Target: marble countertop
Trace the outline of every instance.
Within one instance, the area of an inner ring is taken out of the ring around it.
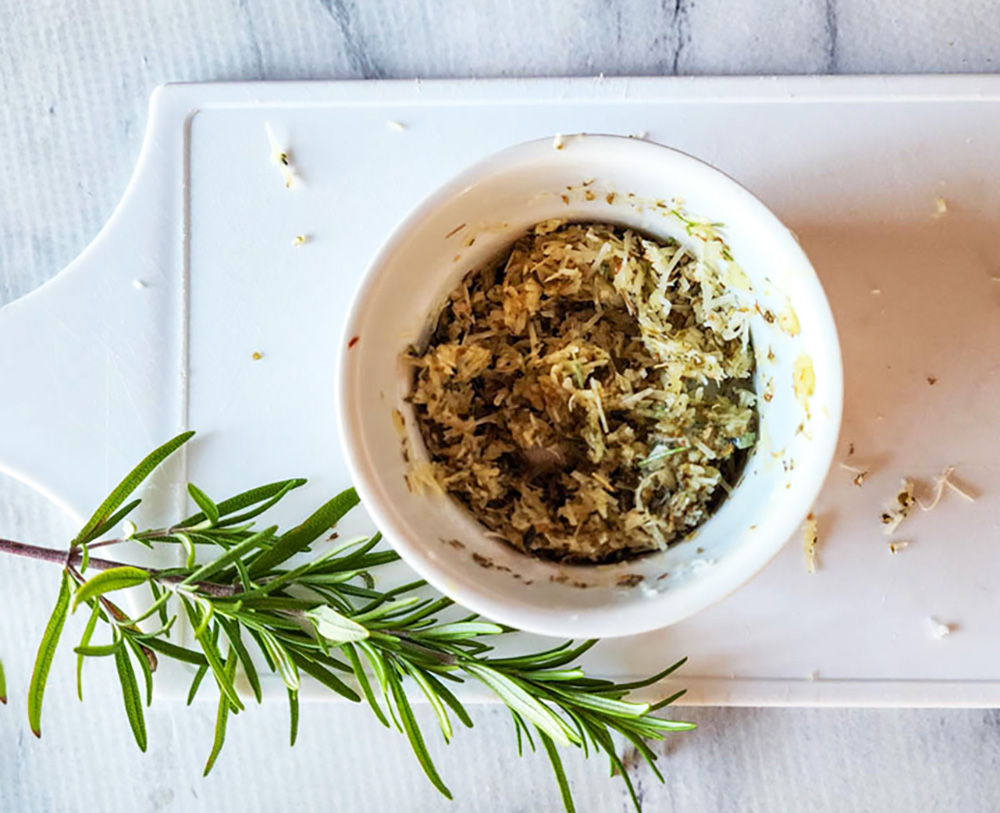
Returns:
[[[459,3],[442,0],[177,0],[124,5],[114,0],[0,0],[0,134],[6,159],[0,163],[0,305],[22,296],[58,272],[93,238],[119,200],[139,151],[149,93],[159,82],[183,80],[713,74],[992,72],[1000,54],[1000,6],[983,0],[775,0],[602,0],[505,0]],[[0,710],[0,811],[370,810],[531,811],[557,809],[559,797],[543,756],[516,758],[509,717],[495,706],[477,708],[475,730],[461,733],[454,746],[430,745],[458,801],[448,804],[427,784],[402,737],[378,727],[365,709],[332,704],[309,707],[295,751],[288,750],[286,709],[275,703],[242,715],[231,724],[229,744],[212,776],[202,780],[200,770],[211,741],[214,708],[158,703],[149,713],[150,753],[141,756],[131,743],[111,674],[91,665],[85,705],[74,698],[72,654],[67,647],[56,660],[43,741],[31,738],[23,712],[25,684],[55,589],[54,573],[42,564],[5,560],[0,577],[0,654],[6,666],[11,704]],[[775,811],[994,810],[1000,790],[1000,713],[988,710],[684,709],[701,730],[673,738],[658,749],[667,783],[661,787],[644,767],[632,773],[648,810]],[[61,513],[29,488],[0,476],[0,533],[17,539],[65,539],[69,529]],[[630,810],[621,782],[608,780],[604,765],[569,755],[566,768],[581,811]]]

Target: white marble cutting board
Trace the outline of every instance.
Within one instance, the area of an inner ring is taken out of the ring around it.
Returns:
[[[280,477],[302,475],[312,480],[284,509],[287,520],[348,485],[332,414],[333,366],[339,329],[354,286],[380,241],[416,201],[468,164],[509,144],[559,132],[637,133],[705,159],[742,181],[798,233],[827,290],[842,336],[847,391],[840,457],[872,471],[860,489],[845,470],[833,469],[817,507],[822,536],[819,573],[808,575],[797,539],[749,587],[685,623],[648,635],[601,644],[588,660],[591,670],[613,676],[645,674],[684,654],[692,660],[676,681],[690,690],[687,702],[719,704],[1000,705],[1000,576],[1000,408],[1000,77],[872,78],[846,79],[656,79],[173,85],[157,90],[139,167],[119,209],[93,244],[55,280],[0,312],[0,468],[34,485],[77,514],[86,514],[128,467],[153,446],[187,426],[201,433],[186,458],[159,478],[160,509],[181,510],[183,473],[216,496]],[[948,464],[978,498],[970,505],[949,492],[934,512],[911,517],[896,537],[913,543],[893,557],[877,517],[905,475],[928,482]],[[265,121],[288,146],[300,176],[289,190],[269,158]],[[184,671],[160,675],[163,693],[180,692]],[[932,616],[954,629],[945,639],[933,636]],[[367,526],[359,511],[350,526]]]

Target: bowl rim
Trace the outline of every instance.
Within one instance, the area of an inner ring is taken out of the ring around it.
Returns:
[[[335,393],[337,423],[349,473],[361,500],[387,541],[422,579],[469,610],[528,632],[559,637],[619,637],[652,631],[677,623],[726,598],[757,575],[782,550],[815,501],[829,472],[839,439],[843,410],[843,373],[841,349],[834,316],[821,281],[795,236],[757,196],[722,170],[674,147],[621,135],[581,134],[562,136],[564,144],[581,138],[590,150],[628,152],[632,161],[646,154],[674,161],[726,183],[728,193],[752,208],[786,255],[808,272],[816,286],[816,303],[822,323],[816,326],[825,337],[824,376],[830,396],[827,406],[828,422],[814,448],[806,482],[797,476],[795,504],[803,507],[786,531],[752,545],[739,546],[727,554],[727,578],[715,577],[711,589],[688,590],[685,584],[642,603],[612,602],[585,609],[545,609],[516,603],[510,596],[472,581],[456,581],[441,572],[427,544],[409,538],[410,534],[397,519],[390,500],[381,488],[379,472],[371,464],[362,440],[361,411],[348,386],[351,337],[358,335],[358,324],[364,316],[366,300],[379,283],[380,270],[425,218],[476,184],[517,167],[557,156],[551,136],[522,142],[493,153],[466,167],[411,207],[384,240],[367,267],[349,305],[338,348]],[[656,600],[680,592],[687,594],[685,603]]]

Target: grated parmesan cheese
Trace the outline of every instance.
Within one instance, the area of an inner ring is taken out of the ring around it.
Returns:
[[[911,480],[907,479],[903,481],[903,486],[896,495],[892,504],[881,514],[881,522],[885,526],[884,530],[887,535],[894,533],[903,520],[907,518],[916,502],[913,493],[914,487]]]
[[[274,133],[269,122],[265,122],[265,130],[271,149],[270,157],[272,162],[279,167],[285,187],[288,188],[292,186],[294,175],[294,171],[287,148],[282,147]]]
[[[845,463],[840,463],[840,468],[854,474],[853,480],[852,481],[855,486],[860,487],[862,486],[869,473],[868,471]]]
[[[940,501],[946,488],[950,489],[968,502],[975,502],[975,498],[955,484],[950,478],[954,471],[954,466],[947,466],[940,475],[935,478],[934,496],[931,502],[926,504],[918,500],[921,509],[926,512],[934,509]]]
[[[409,398],[440,486],[466,506],[479,521],[520,550],[563,561],[605,562],[666,548],[700,526],[729,491],[757,438],[749,309],[727,274],[719,242],[683,247],[671,239],[661,243],[619,226],[553,221],[538,224],[497,263],[472,271],[452,290],[422,350],[412,349],[407,358],[417,371]]]
[[[803,547],[806,563],[807,571],[811,574],[815,573],[817,569],[816,549],[819,541],[818,534],[818,523],[814,514],[811,510],[805,520],[803,526]]]

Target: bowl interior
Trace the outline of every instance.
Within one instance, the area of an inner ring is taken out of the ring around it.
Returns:
[[[379,527],[408,563],[437,588],[483,615],[533,632],[563,636],[612,636],[636,633],[673,623],[716,601],[749,579],[776,553],[808,512],[831,462],[840,423],[843,387],[839,348],[832,315],[816,275],[791,233],[753,196],[724,174],[684,154],[643,141],[603,136],[571,136],[556,150],[552,141],[526,143],[497,154],[463,174],[422,203],[393,234],[374,261],[358,293],[347,322],[337,389],[343,440],[356,485]],[[754,312],[751,329],[756,355],[760,439],[734,492],[693,536],[661,553],[613,565],[569,566],[531,558],[490,537],[463,507],[444,495],[411,492],[404,475],[426,453],[409,404],[410,370],[400,360],[407,347],[423,338],[452,288],[467,272],[490,261],[535,223],[553,218],[623,224],[657,237],[673,237],[696,251],[704,251],[703,238],[676,214],[679,206],[686,217],[716,223],[734,261],[719,264]]]

